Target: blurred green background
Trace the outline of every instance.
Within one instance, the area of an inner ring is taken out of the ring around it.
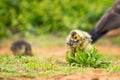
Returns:
[[[73,29],[81,29],[87,31],[89,31],[95,24],[99,19],[102,14],[107,10],[109,9],[111,5],[116,1],[113,0],[0,0],[0,38],[3,38],[11,36],[18,33],[26,35],[27,34],[33,35],[48,34],[55,34],[59,36],[64,36],[62,35],[68,34],[69,31]]]

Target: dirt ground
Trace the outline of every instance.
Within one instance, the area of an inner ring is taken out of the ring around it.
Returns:
[[[44,79],[40,78],[38,78],[38,80],[40,79],[43,80],[47,80],[45,79],[50,80],[119,80],[120,78],[120,73],[115,73],[113,72],[109,73],[111,72],[107,72],[104,70],[96,69],[95,71],[81,74],[75,73],[73,73],[69,75],[62,75],[58,76],[50,77]]]
[[[44,46],[40,46],[42,47],[34,47],[32,50],[34,54],[34,56],[44,56],[59,57],[65,57],[65,54],[67,50],[67,47],[65,46],[46,46],[48,47]],[[116,46],[111,44],[112,45],[105,45],[101,44],[103,45],[94,45],[95,48],[98,49],[98,52],[103,54],[107,54],[116,55],[120,56],[120,47]],[[9,46],[5,46],[7,47],[1,47],[0,50],[0,55],[6,54],[11,55],[12,55],[12,53],[10,49],[9,50]]]
[[[27,77],[27,80],[34,80],[32,79],[37,80],[120,80],[120,72],[117,73],[113,72],[106,72],[105,70],[97,69],[91,72],[84,73],[82,74],[74,73],[67,75],[68,74],[57,75],[59,76],[45,77],[38,78],[28,79]],[[22,79],[18,79],[21,80],[26,80],[26,78],[20,78]]]
[[[39,78],[35,78],[34,80],[120,80],[120,72],[117,73],[116,71],[116,73],[112,72],[108,72],[104,70],[102,70],[96,69],[95,71],[81,74],[75,73],[74,73],[67,75],[61,75],[44,78],[45,77]],[[44,47],[46,46],[42,46],[38,47],[34,47],[33,49],[33,53],[37,53],[33,56],[44,56],[59,57],[65,57],[65,54],[67,50],[67,47],[65,46],[52,46]],[[120,56],[120,47],[110,44],[111,45],[105,45],[101,44],[103,45],[93,45],[98,49],[99,53],[103,53],[104,55],[104,53],[109,54],[116,55]],[[12,53],[9,48],[9,46],[2,46],[4,47],[0,47],[0,55],[4,54],[5,53],[11,55],[12,55]],[[27,80],[25,79],[27,78],[21,78],[18,80]],[[27,79],[28,80],[32,80],[34,79]]]

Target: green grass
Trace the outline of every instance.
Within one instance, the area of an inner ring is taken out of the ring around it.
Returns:
[[[23,57],[17,56],[0,56],[0,77],[31,77],[29,78],[34,77],[38,77],[49,76],[53,76],[63,74],[78,73],[88,72],[93,70],[96,68],[90,67],[81,67],[68,65],[68,63],[64,60],[66,59],[60,58],[44,57],[25,57],[21,56]],[[106,70],[113,72],[113,71],[118,72],[120,71],[120,66],[114,65],[112,65],[108,67],[107,66]]]
[[[114,45],[116,45],[120,46],[120,36],[117,36],[112,38],[112,42],[116,44]]]
[[[38,36],[30,36],[28,37],[28,42],[29,40],[34,42],[36,44],[37,43],[38,44],[42,46],[59,46],[65,44],[64,40],[65,41],[65,39],[63,37],[59,37],[51,34],[42,34]],[[37,37],[37,40],[36,37]],[[36,43],[35,42],[36,42]]]
[[[0,56],[0,76],[3,77],[33,77],[48,76],[52,76],[62,74],[69,74],[75,72],[85,72],[86,70],[86,68],[74,67],[70,66],[64,61],[62,60],[65,60],[60,58],[44,57],[27,57],[11,56]],[[89,67],[88,70],[91,70]]]
[[[98,45],[105,45],[103,44],[109,45],[120,46],[120,36],[116,36],[112,37],[102,38],[95,43]]]

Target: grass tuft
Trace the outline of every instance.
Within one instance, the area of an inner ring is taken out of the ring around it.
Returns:
[[[66,60],[69,64],[73,66],[86,67],[102,68],[106,68],[111,65],[111,61],[106,61],[106,59],[104,58],[105,57],[99,54],[98,53],[96,49],[92,49],[94,50],[83,51],[77,50],[76,54],[75,55],[71,52],[70,51],[66,52]]]

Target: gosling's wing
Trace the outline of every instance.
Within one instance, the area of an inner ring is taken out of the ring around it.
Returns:
[[[84,31],[81,31],[81,32],[84,37],[82,37],[90,43],[92,42],[92,39],[90,34]]]
[[[109,31],[113,29],[118,28],[120,27],[120,0],[116,0],[118,1],[111,7],[111,9],[106,12],[101,18],[98,22],[95,27],[95,31],[98,33],[103,33],[107,31]]]

